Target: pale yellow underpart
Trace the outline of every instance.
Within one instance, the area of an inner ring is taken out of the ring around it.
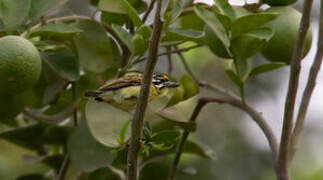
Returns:
[[[136,108],[136,106],[140,91],[140,86],[132,86],[130,87],[122,88],[119,90],[112,91],[108,91],[100,95],[99,97],[103,98],[105,102],[106,102],[118,108],[123,110],[128,111],[132,110]],[[156,99],[157,97],[161,97],[167,94],[168,91],[167,88],[163,88],[162,90],[158,90],[155,86],[151,86],[150,91],[148,102],[149,100],[149,102]]]

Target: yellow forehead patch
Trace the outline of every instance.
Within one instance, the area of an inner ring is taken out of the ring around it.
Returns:
[[[168,80],[169,79],[167,75],[163,75],[163,79],[164,78]]]

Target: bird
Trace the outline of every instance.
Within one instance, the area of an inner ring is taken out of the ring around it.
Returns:
[[[126,111],[130,111],[136,108],[137,103],[139,96],[140,91],[143,77],[142,73],[138,74],[132,75],[127,75],[120,78],[108,81],[101,86],[98,90],[85,92],[84,97],[91,98],[98,102],[107,103],[119,109]],[[169,89],[178,87],[180,85],[176,82],[170,81],[168,76],[166,74],[158,73],[154,73],[152,78],[152,82],[150,88],[149,96],[148,101],[151,101],[159,97],[166,95]]]

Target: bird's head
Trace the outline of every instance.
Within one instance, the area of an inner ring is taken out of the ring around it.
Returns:
[[[169,79],[167,75],[165,74],[158,73],[154,73],[152,81],[153,85],[159,90],[161,91],[161,90],[169,88],[175,88],[179,86],[179,84],[175,82],[169,81]]]

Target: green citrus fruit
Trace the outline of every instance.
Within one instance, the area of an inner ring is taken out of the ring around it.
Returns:
[[[289,7],[272,7],[265,12],[271,12],[280,13],[279,17],[266,25],[267,26],[273,29],[274,33],[275,32],[273,36],[262,53],[267,60],[277,62],[277,61],[282,62],[290,63],[292,58],[294,48],[296,44],[301,18],[301,13],[294,9]],[[312,35],[311,29],[310,28],[307,34],[304,46],[303,58],[307,54],[311,47]]]
[[[14,94],[23,92],[30,89],[35,85],[39,78],[41,73],[41,59],[38,51],[34,45],[30,42],[22,37],[16,36],[6,36],[0,39],[0,82],[1,86],[0,90],[0,94]]]
[[[298,0],[262,0],[262,2],[272,6],[284,6],[292,4],[296,2]]]

